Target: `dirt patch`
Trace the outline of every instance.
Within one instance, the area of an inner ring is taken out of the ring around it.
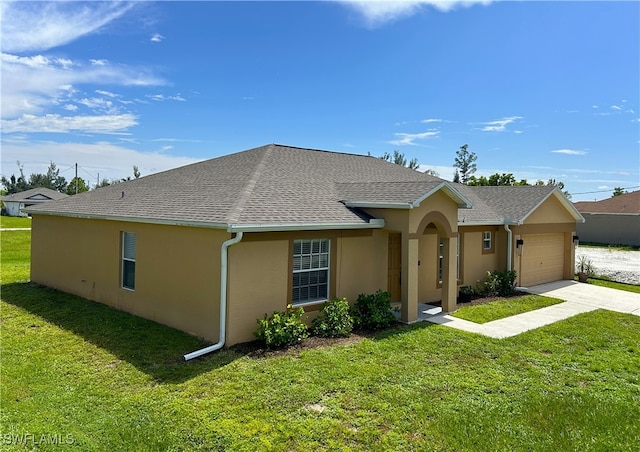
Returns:
[[[581,255],[590,260],[595,268],[595,274],[605,276],[613,281],[630,284],[640,284],[640,251],[619,250],[605,247],[594,247],[580,246],[576,248],[576,262]]]

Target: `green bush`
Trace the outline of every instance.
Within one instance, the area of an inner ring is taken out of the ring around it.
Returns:
[[[301,319],[305,311],[301,307],[294,309],[288,306],[286,312],[274,311],[270,318],[266,313],[263,319],[258,319],[258,328],[254,335],[269,348],[275,348],[288,346],[300,343],[309,336],[307,327]]]
[[[322,337],[345,337],[350,335],[353,328],[353,319],[350,313],[350,308],[346,298],[336,299],[326,302],[323,306],[318,317],[312,321],[312,330],[315,335]]]
[[[354,322],[354,329],[371,330],[377,330],[386,328],[393,324],[396,320],[395,316],[391,313],[390,297],[390,293],[379,290],[374,294],[360,294],[351,310]]]
[[[495,270],[493,271],[487,272],[487,276],[477,285],[476,292],[486,297],[497,296],[507,296],[512,295],[515,291],[515,281],[517,273],[515,270],[505,271],[499,271]]]

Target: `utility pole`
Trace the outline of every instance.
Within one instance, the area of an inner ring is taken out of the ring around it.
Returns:
[[[76,162],[75,167],[75,194],[78,194],[78,165]]]

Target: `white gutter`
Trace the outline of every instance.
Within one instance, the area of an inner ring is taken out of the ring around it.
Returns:
[[[508,234],[507,247],[507,271],[511,271],[512,269],[512,251],[513,247],[512,238],[512,231],[509,227],[509,224],[505,223],[504,225],[504,229],[506,230]]]
[[[174,226],[197,227],[201,228],[226,229],[227,223],[217,223],[179,220],[163,219],[109,215],[73,213],[49,211],[42,211],[40,210],[32,211],[28,208],[23,210],[33,215],[42,215],[66,217],[70,218],[89,219],[115,221],[150,224],[154,224]]]
[[[220,310],[219,333],[219,339],[217,343],[199,350],[184,355],[185,361],[195,358],[220,349],[224,346],[226,338],[226,321],[227,299],[227,286],[228,264],[228,248],[233,245],[239,243],[243,237],[243,232],[238,232],[236,236],[224,242],[221,247],[221,259],[220,294]]]
[[[377,229],[385,227],[384,219],[373,218],[367,223],[277,223],[271,224],[267,223],[263,224],[230,224],[227,228],[227,232],[269,232],[292,231],[324,230],[369,229]]]

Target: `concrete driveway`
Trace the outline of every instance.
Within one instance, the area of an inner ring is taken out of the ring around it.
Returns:
[[[527,288],[525,292],[557,298],[566,301],[561,303],[536,310],[481,324],[476,323],[454,317],[442,312],[440,308],[428,305],[420,305],[419,319],[465,331],[500,339],[514,336],[524,332],[560,321],[581,313],[603,309],[640,316],[640,294],[571,281],[558,281]]]
[[[528,288],[526,292],[562,299],[568,302],[580,304],[593,307],[597,309],[605,309],[625,313],[629,313],[640,316],[640,294],[572,281],[567,280],[544,284]]]

